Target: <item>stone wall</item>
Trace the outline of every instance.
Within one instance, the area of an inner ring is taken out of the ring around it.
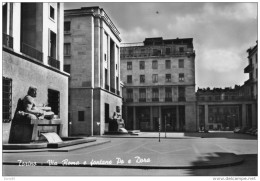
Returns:
[[[48,89],[52,89],[60,92],[60,117],[62,121],[63,127],[62,132],[62,136],[68,136],[68,76],[62,73],[57,72],[52,70],[52,68],[46,68],[46,66],[38,65],[27,60],[23,58],[23,56],[18,57],[14,52],[14,54],[3,51],[3,76],[12,79],[12,119],[16,108],[18,100],[26,95],[29,87],[32,86],[37,87],[38,91],[37,92],[37,98],[35,99],[36,103],[41,104],[47,104],[48,98]],[[9,138],[9,134],[10,130],[11,122],[9,123],[3,123],[3,142],[7,142]]]

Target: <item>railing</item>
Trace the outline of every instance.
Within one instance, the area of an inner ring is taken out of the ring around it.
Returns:
[[[252,65],[250,64],[245,68],[244,69],[244,73],[248,73],[252,71]]]
[[[133,98],[128,98],[127,97],[126,102],[133,102]]]
[[[10,48],[13,48],[13,37],[4,33],[3,34],[3,45]]]
[[[120,91],[118,89],[117,91],[117,95],[120,95]]]
[[[146,102],[146,98],[139,98],[139,102]]]
[[[109,91],[109,85],[105,84],[105,89]]]
[[[167,55],[165,52],[161,53],[146,52],[144,53],[123,53],[121,50],[121,58],[125,58],[142,57],[156,57],[173,56],[188,56],[195,55],[195,51],[175,51],[168,53],[167,51]]]
[[[159,100],[159,98],[152,98],[152,102],[158,102]]]
[[[178,97],[178,101],[186,101],[186,98],[184,97]]]
[[[115,88],[111,87],[110,91],[111,89],[111,92],[116,93],[116,92]]]
[[[218,96],[211,96],[211,99],[208,98],[208,96],[198,96],[197,99],[198,101],[209,102],[216,102],[231,101],[238,101],[253,100],[254,98],[254,97],[249,95],[247,96],[243,96],[231,95],[229,96],[222,96],[224,97]]]
[[[166,98],[165,97],[165,102],[172,102],[172,98],[170,97]]]
[[[28,45],[24,43],[22,43],[22,45],[21,52],[27,55],[40,61],[41,62],[43,62],[43,53],[37,50],[29,45]]]
[[[49,56],[48,59],[48,64],[53,67],[59,69],[60,69],[60,61],[57,60]]]

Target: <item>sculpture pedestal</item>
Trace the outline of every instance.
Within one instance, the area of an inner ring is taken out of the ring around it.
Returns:
[[[33,120],[20,120],[13,122],[12,123],[10,134],[9,143],[29,143],[33,141],[39,140],[41,136],[41,133],[52,132],[56,132],[59,136],[62,129],[62,127],[61,120],[59,119],[46,120],[46,119],[41,120],[35,119],[31,119]]]

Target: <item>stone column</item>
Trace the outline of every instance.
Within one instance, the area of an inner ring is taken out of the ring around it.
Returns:
[[[179,106],[177,106],[179,105],[175,106],[176,111],[175,109],[176,113],[176,129],[179,130],[180,130],[179,119]]]
[[[153,112],[152,108],[154,107],[150,106],[150,129],[152,132],[153,128]]]
[[[134,105],[133,110],[133,128],[135,131],[136,127],[136,107]]]
[[[205,108],[205,129],[208,129],[209,128],[208,121],[208,106],[206,103]]]
[[[242,127],[245,127],[247,122],[247,115],[246,104],[242,104]]]

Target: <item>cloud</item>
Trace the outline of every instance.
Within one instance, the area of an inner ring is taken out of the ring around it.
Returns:
[[[202,54],[203,55],[198,56],[201,58],[202,67],[208,70],[213,70],[217,72],[222,72],[220,73],[228,72],[232,71],[238,68],[243,60],[241,58],[236,52],[233,52],[229,50],[221,49],[215,49],[213,50],[204,50]]]

